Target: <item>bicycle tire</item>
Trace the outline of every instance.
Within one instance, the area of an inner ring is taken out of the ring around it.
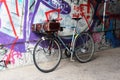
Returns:
[[[74,46],[75,50],[75,57],[76,57],[78,61],[83,63],[87,62],[91,60],[94,54],[95,49],[94,44],[94,42],[92,36],[88,33],[81,33],[76,37]]]
[[[62,55],[61,54],[61,49],[59,44],[56,39],[52,38],[46,38],[45,36],[43,40],[43,36],[36,44],[33,51],[33,59],[34,63],[38,70],[39,70],[45,73],[51,72],[55,70],[59,64],[61,60]],[[54,61],[55,58],[56,61]],[[39,65],[38,63],[39,61]],[[56,56],[58,57],[55,57]],[[45,61],[47,62],[44,62]]]

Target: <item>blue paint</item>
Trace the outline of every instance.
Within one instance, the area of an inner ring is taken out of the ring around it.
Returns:
[[[0,40],[0,44],[6,45],[5,46],[5,47],[10,49],[12,44],[13,44],[13,41],[17,38],[14,38],[10,36],[7,35],[7,34],[0,32],[0,38],[3,38],[1,39]],[[21,52],[25,52],[25,46],[24,39],[19,39],[19,41],[18,39],[16,43],[20,43],[19,44],[15,44],[14,50],[17,51]]]
[[[26,39],[26,30],[27,20],[26,22],[27,18],[28,14],[27,16],[28,12],[28,0],[25,0],[25,7],[24,11],[25,9],[24,13],[25,11],[24,18],[24,25],[23,23],[24,29],[23,28],[24,32],[23,34],[24,36],[25,41]]]
[[[115,36],[112,31],[109,30],[113,30],[113,22],[114,21],[110,20],[110,26],[108,30],[108,32],[106,32],[106,39],[111,43],[112,47],[115,47],[113,48],[120,46],[120,42]]]
[[[38,8],[40,5],[41,0],[37,0],[35,7],[35,9],[32,16],[30,26],[32,26],[35,16],[38,10]]]
[[[13,42],[16,38],[10,36],[2,32],[0,32],[0,38],[3,38],[1,39],[0,40],[0,44],[6,45],[5,46],[5,47],[10,49],[11,47],[12,44],[13,46]],[[25,52],[25,46],[24,39],[19,39],[19,41],[18,39],[16,43],[22,43],[20,44],[15,44],[14,50],[16,51]],[[2,4],[0,2],[0,8]],[[1,24],[1,20],[0,23]],[[1,26],[2,26],[3,25],[1,25]]]
[[[22,3],[24,1],[22,0],[18,0],[19,3]]]
[[[29,15],[28,15],[28,0],[25,0],[25,8],[24,8],[24,11],[25,13],[24,13],[24,23],[23,23],[23,28],[25,28],[23,29],[24,31],[23,31],[24,38],[23,39],[18,39],[15,45],[14,49],[15,51],[19,51],[19,52],[26,52],[26,50],[25,50],[26,33],[28,32],[26,31],[26,26],[28,26],[28,22],[27,22],[27,19],[28,17],[27,16],[31,17],[31,16],[33,16],[33,19],[32,20],[34,20],[35,13],[34,13],[34,16],[33,15],[32,13],[29,13]],[[2,38],[2,39],[0,39],[0,44],[2,44],[5,45],[5,47],[10,49],[12,44],[13,44],[13,42],[16,38],[12,37],[4,33],[0,32],[0,38]],[[38,35],[37,35],[31,32],[31,35],[30,35],[30,41],[34,40],[34,39],[38,39]],[[38,0],[37,8],[39,6],[40,0]],[[34,11],[37,12],[37,10]],[[1,6],[1,4],[0,5]],[[30,18],[31,19],[31,18]],[[31,20],[30,20],[31,21]],[[29,26],[30,27],[30,26]]]
[[[0,8],[2,4],[0,1]]]
[[[42,0],[41,2],[48,7],[52,9],[55,9],[60,8],[61,10],[61,14],[69,14],[71,12],[71,8],[69,4],[66,2],[62,0],[57,0],[55,4],[55,2],[52,1],[54,0]]]

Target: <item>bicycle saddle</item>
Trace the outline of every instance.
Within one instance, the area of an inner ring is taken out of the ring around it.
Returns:
[[[74,20],[78,21],[83,18],[71,18]]]

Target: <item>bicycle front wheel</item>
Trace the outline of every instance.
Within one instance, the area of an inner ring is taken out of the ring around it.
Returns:
[[[33,59],[34,63],[37,68],[38,69],[43,72],[48,73],[46,72],[50,72],[56,69],[56,68],[59,64],[61,59],[61,50],[59,44],[55,39],[42,37],[36,44],[33,51]]]
[[[91,60],[93,56],[95,47],[94,46],[94,42],[92,36],[88,33],[80,33],[75,40],[75,46],[74,44],[75,50],[75,55],[78,60],[78,61],[83,63],[87,62]]]

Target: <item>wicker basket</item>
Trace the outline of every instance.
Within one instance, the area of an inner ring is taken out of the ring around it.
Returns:
[[[44,32],[56,32],[60,30],[60,23],[58,22],[47,22],[45,23],[41,23],[33,24],[32,27],[32,31],[37,32],[41,32],[39,33]]]

